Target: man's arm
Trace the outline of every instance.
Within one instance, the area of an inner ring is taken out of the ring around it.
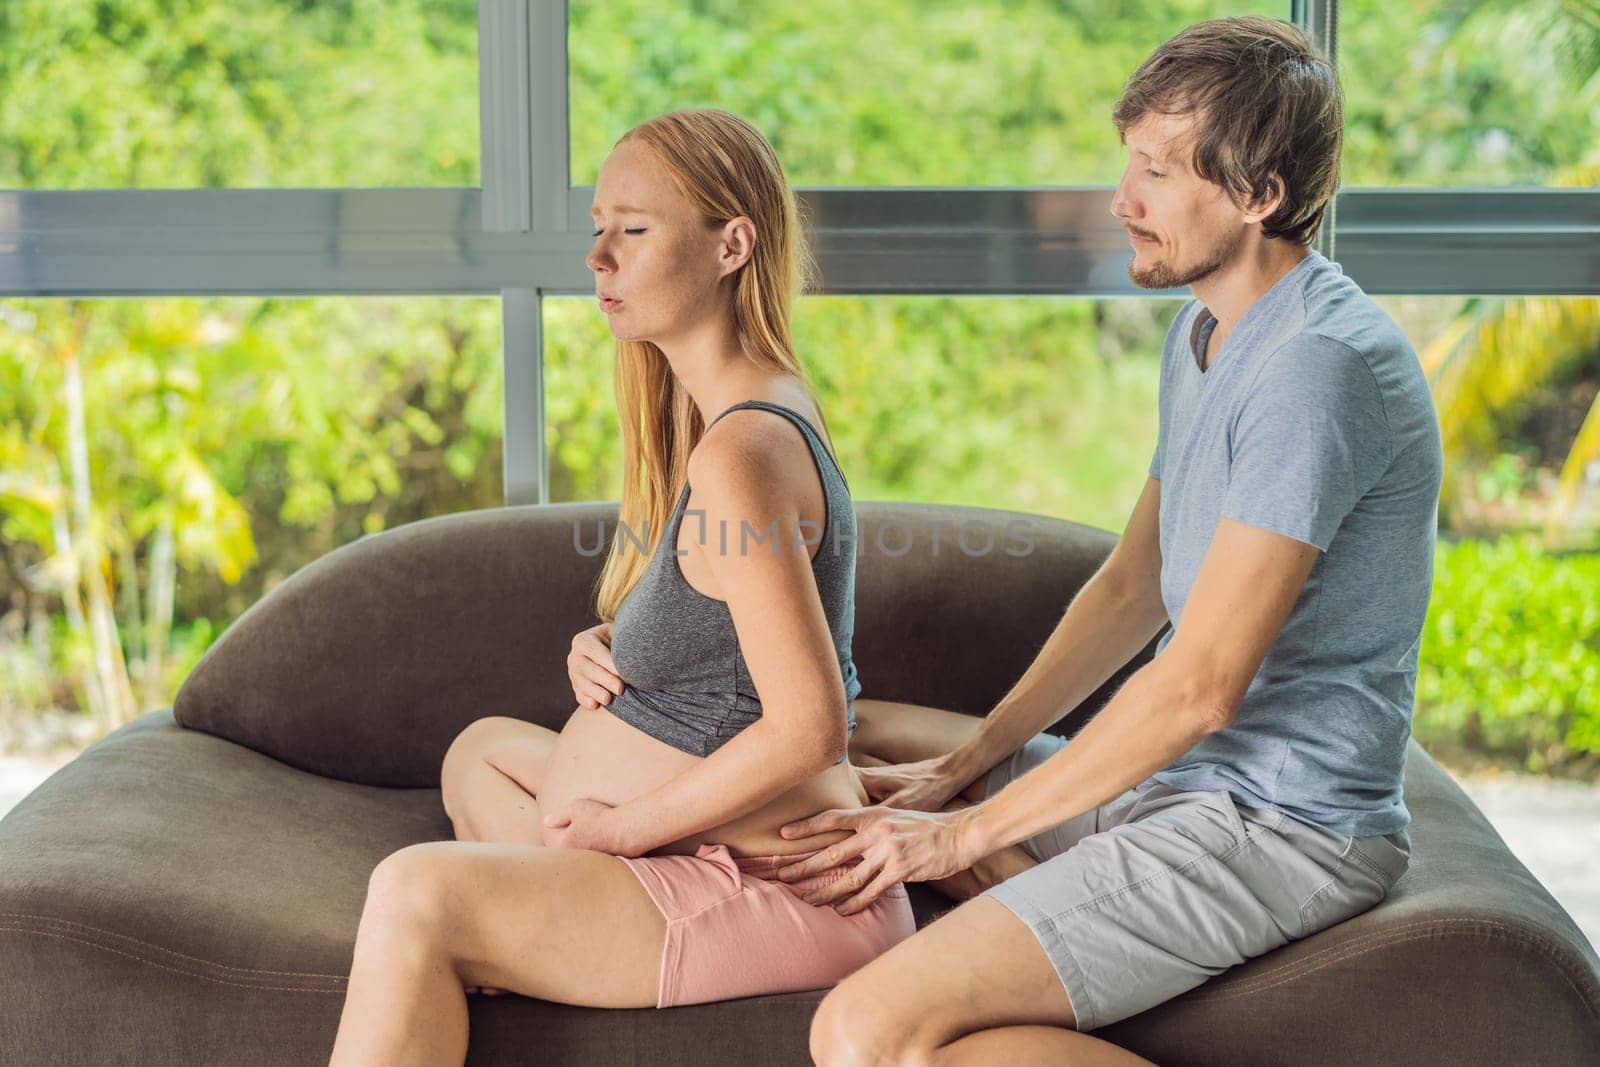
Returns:
[[[968,742],[947,757],[951,777],[961,779],[962,789],[1042,730],[1065,716],[1146,646],[1167,619],[1160,588],[1161,558],[1159,543],[1160,480],[1149,477],[1121,538],[1104,564],[1081,589],[1029,668],[986,718],[981,728]]]
[[[1313,545],[1223,518],[1208,549],[1173,638],[1161,655],[1134,674],[1099,714],[1047,762],[963,814],[972,855],[984,855],[1103,804],[1167,766],[1209,734],[1231,723],[1253,678],[1289,616],[1319,552]]]

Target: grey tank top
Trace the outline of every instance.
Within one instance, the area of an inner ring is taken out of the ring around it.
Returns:
[[[611,652],[625,689],[607,705],[613,715],[677,749],[700,757],[710,754],[760,717],[762,709],[725,602],[708,597],[687,584],[675,551],[691,488],[686,482],[644,574],[620,606],[613,623]],[[826,515],[812,569],[833,641],[845,689],[847,737],[855,728],[853,701],[861,689],[851,655],[854,615],[856,521],[847,481],[817,433],[803,417],[790,409],[761,401],[747,401],[729,408],[714,419],[743,408],[758,408],[779,414],[796,424],[808,443],[824,489]],[[710,550],[722,551],[719,535],[698,516],[692,528]],[[751,532],[746,551],[773,551],[772,538],[759,542]],[[727,530],[727,551],[739,551],[739,530]],[[636,541],[647,541],[642,531],[636,531]]]

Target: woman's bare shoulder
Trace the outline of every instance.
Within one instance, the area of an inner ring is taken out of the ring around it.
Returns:
[[[689,457],[689,478],[697,494],[703,490],[747,499],[781,501],[791,500],[817,481],[816,465],[806,438],[786,417],[761,409],[747,408],[725,414],[703,437]]]

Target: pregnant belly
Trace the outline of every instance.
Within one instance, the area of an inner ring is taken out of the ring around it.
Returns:
[[[537,799],[543,813],[559,811],[575,798],[590,798],[616,806],[654,790],[700,762],[703,758],[682,752],[619,719],[606,710],[577,708],[569,719],[548,756]],[[792,840],[779,836],[779,826],[833,807],[855,807],[867,804],[867,796],[848,761],[831,767],[755,809],[709,829],[652,850],[651,854],[677,853],[691,854],[703,843],[725,844],[735,856],[770,856],[812,851],[849,835],[841,830]]]

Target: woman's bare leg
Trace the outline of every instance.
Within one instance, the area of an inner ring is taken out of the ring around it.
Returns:
[[[849,760],[857,766],[876,766],[934,758],[955,748],[974,734],[983,720],[965,714],[912,704],[856,699],[857,727],[849,746]],[[1010,845],[988,855],[969,868],[948,877],[926,883],[954,901],[966,901],[987,889],[1038,864],[1020,846]],[[985,800],[988,780],[985,773],[943,807],[947,812]]]
[[[458,735],[447,751],[441,771],[442,800],[458,841],[543,844],[541,814],[536,798],[547,758],[559,734],[544,727],[509,717],[491,716],[475,720]],[[468,985],[464,991],[469,994],[500,995],[505,991],[497,987]]]
[[[872,756],[885,763],[909,763],[940,756],[958,747],[976,733],[983,722],[981,718],[952,711],[913,704],[858,698],[854,703],[857,724],[848,749],[851,761],[860,765],[870,765],[857,757]]]
[[[541,817],[536,798],[546,762],[559,733],[535,724],[503,716],[491,716],[475,720],[456,737],[446,754],[441,771],[442,800],[459,840],[543,845]]]
[[[650,1007],[656,1004],[666,923],[634,874],[618,858],[594,852],[498,843],[430,842],[403,849],[384,859],[373,872],[357,936],[353,964],[331,1062],[335,1065],[464,1063],[468,1040],[468,1014],[464,986],[485,985],[557,1002],[599,1007]]]

